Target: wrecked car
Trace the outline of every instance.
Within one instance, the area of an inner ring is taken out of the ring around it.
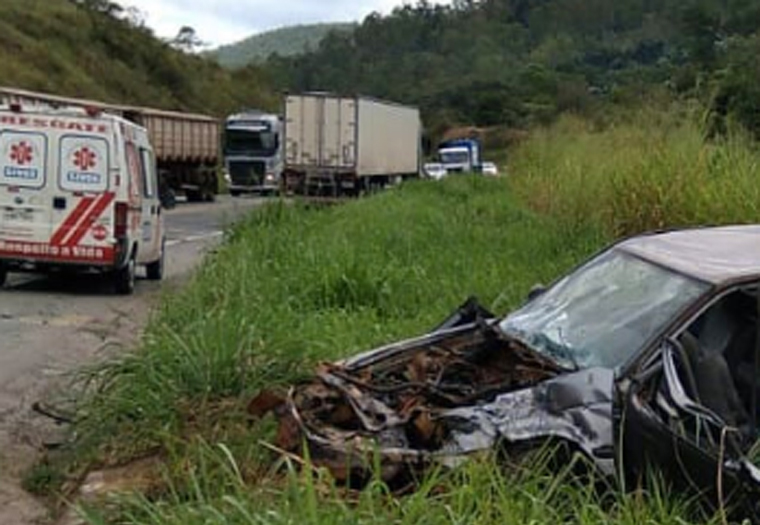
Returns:
[[[497,317],[471,299],[428,334],[370,351],[343,361],[319,365],[314,378],[292,387],[277,404],[265,396],[253,400],[249,409],[258,417],[273,408],[280,422],[276,446],[289,453],[300,455],[306,442],[313,463],[328,468],[339,482],[360,482],[379,468],[383,480],[392,485],[435,462],[453,463],[479,451],[559,440],[585,455],[602,474],[634,483],[653,465],[675,486],[696,491],[717,509],[728,506],[756,522],[760,513],[760,472],[750,459],[759,436],[760,362],[760,224],[676,230],[634,236],[610,245],[546,288],[533,290],[525,304],[504,317]]]

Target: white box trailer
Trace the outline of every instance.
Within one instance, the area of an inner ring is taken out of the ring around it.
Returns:
[[[303,194],[330,195],[353,194],[384,186],[389,183],[418,175],[421,161],[421,122],[419,109],[361,96],[346,97],[325,93],[306,93],[286,96],[284,112],[284,163],[283,180],[287,191]]]

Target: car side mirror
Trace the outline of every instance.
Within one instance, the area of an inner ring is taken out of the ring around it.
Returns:
[[[546,291],[546,287],[540,283],[538,283],[533,286],[529,292],[527,298],[529,302],[541,295]]]

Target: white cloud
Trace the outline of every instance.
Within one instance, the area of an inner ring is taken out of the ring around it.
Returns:
[[[349,21],[360,21],[374,10],[387,15],[394,7],[404,4],[403,0],[220,0],[121,0],[122,5],[136,7],[146,15],[146,25],[152,28],[158,37],[167,38],[175,36],[182,26],[193,27],[201,40],[215,46],[240,40],[256,33],[284,26],[305,23]]]

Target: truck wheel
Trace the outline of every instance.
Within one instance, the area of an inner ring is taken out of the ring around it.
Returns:
[[[166,209],[173,209],[176,205],[176,195],[174,191],[169,189],[163,193],[161,197],[161,202],[162,206]]]
[[[146,265],[146,272],[148,280],[160,280],[163,278],[165,262],[165,242],[166,241],[162,242],[161,253],[160,258],[156,261],[153,262]]]
[[[121,295],[129,295],[134,292],[135,286],[136,262],[134,256],[132,256],[124,267],[117,270],[114,275],[114,284],[117,293]]]
[[[4,286],[5,283],[7,279],[8,270],[5,264],[0,263],[0,287]]]
[[[240,196],[241,192],[238,190],[230,190],[230,196],[235,197],[236,197]]]
[[[202,192],[199,190],[186,190],[186,197],[188,202],[196,203],[202,201]]]

